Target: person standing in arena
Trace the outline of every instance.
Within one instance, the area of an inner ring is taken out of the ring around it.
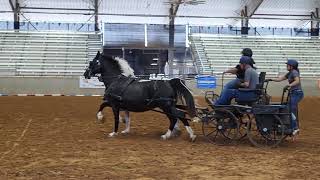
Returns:
[[[303,99],[304,95],[301,85],[300,74],[300,72],[298,68],[298,63],[296,60],[292,59],[288,59],[286,63],[288,72],[284,75],[274,79],[269,79],[265,81],[273,81],[278,82],[283,81],[287,79],[289,84],[285,86],[285,89],[287,89],[290,91],[289,95],[289,103],[288,101],[291,111],[292,115],[291,122],[293,133],[291,134],[295,135],[299,133],[298,107],[298,103]]]

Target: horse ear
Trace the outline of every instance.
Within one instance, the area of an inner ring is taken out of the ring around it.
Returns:
[[[96,55],[95,59],[98,59],[100,56],[100,51],[98,51]]]

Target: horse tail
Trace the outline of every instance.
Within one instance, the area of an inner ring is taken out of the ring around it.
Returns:
[[[185,101],[187,107],[186,107],[188,112],[190,116],[195,117],[196,115],[196,110],[194,101],[193,96],[190,90],[181,79],[177,78],[173,78],[175,79],[171,79],[169,82],[171,86],[174,90],[176,94],[176,98],[182,99],[182,97]]]

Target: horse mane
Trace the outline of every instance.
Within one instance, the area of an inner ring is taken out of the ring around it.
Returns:
[[[134,76],[134,71],[130,66],[126,60],[119,57],[115,57],[115,58],[112,57],[107,55],[101,54],[104,58],[105,59],[109,61],[114,61],[119,68],[122,73],[121,74],[127,77],[132,76]]]
[[[134,71],[130,66],[126,60],[118,57],[115,57],[115,61],[118,62],[119,65],[123,75],[127,77],[130,76],[134,76]]]

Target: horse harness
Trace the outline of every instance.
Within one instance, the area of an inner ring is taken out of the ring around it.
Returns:
[[[120,75],[107,87],[105,91],[104,100],[111,99],[117,101],[121,103],[123,101],[123,97],[122,96],[125,91],[130,84],[131,84],[138,79],[134,78],[135,77],[128,77],[121,75]],[[158,81],[153,81],[153,88],[154,92],[152,98],[148,99],[145,100],[148,106],[155,102],[164,101],[174,101],[176,100],[172,98],[168,98],[158,97],[159,93],[159,90]]]
[[[152,104],[150,103],[165,101],[163,102],[171,101],[175,101],[175,100],[171,98],[157,97],[159,94],[159,90],[158,86],[159,88],[158,84],[157,86],[158,80],[154,80],[153,89],[155,93],[153,95],[151,99],[146,99],[146,102],[148,106]]]
[[[126,77],[122,75],[118,76],[116,80],[115,80],[106,88],[104,97],[105,101],[107,98],[111,98],[112,99],[120,102],[123,100],[122,96],[127,87],[133,82],[135,81],[135,78],[131,77]]]

